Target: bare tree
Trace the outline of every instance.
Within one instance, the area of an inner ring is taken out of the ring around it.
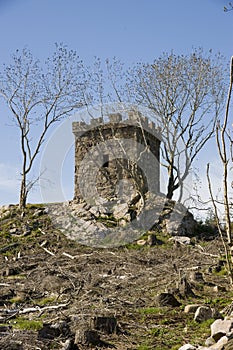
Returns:
[[[233,10],[233,5],[230,1],[228,4],[228,6],[224,6],[223,10],[224,8],[224,12],[228,12]]]
[[[83,105],[83,97],[85,82],[84,69],[83,64],[75,51],[69,50],[63,45],[56,45],[56,48],[51,58],[47,59],[44,64],[35,59],[29,49],[17,50],[13,56],[11,65],[5,66],[0,76],[0,94],[5,101],[10,111],[14,121],[19,130],[19,136],[22,158],[21,181],[19,204],[21,209],[25,207],[29,191],[35,183],[36,179],[29,179],[29,175],[40,151],[46,135],[53,124],[59,121],[75,109]]]
[[[232,56],[230,66],[230,80],[226,106],[224,119],[222,123],[218,122],[216,126],[216,143],[217,145],[219,158],[222,165],[223,173],[222,187],[223,197],[223,201],[217,201],[214,197],[213,189],[213,184],[211,183],[210,170],[210,164],[208,164],[207,169],[207,177],[209,186],[209,190],[217,222],[217,227],[225,249],[225,253],[227,261],[228,266],[228,270],[231,284],[233,284],[232,248],[233,244],[232,235],[232,210],[230,198],[230,190],[229,171],[233,164],[232,152],[232,148],[233,140],[231,136],[231,129],[229,125],[229,113],[233,84],[233,58]],[[224,227],[221,223],[220,219],[219,206],[223,206],[224,220]]]
[[[187,177],[197,156],[214,133],[217,119],[221,110],[222,110],[225,90],[223,58],[218,54],[213,56],[211,50],[206,54],[200,49],[196,49],[189,55],[175,55],[173,52],[169,54],[165,53],[151,64],[139,64],[132,68],[128,71],[127,92],[129,92],[129,99],[138,105],[148,107],[160,120],[162,131],[163,141],[161,150],[163,165],[167,170],[168,177],[167,190],[167,198],[171,199],[178,188],[179,190],[179,200],[182,200],[184,181]]]

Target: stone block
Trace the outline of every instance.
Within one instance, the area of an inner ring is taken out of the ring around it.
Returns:
[[[196,310],[195,314],[194,319],[196,322],[202,322],[212,318],[213,316],[213,311],[210,307],[206,306],[201,306]]]
[[[195,313],[197,309],[202,305],[199,304],[189,304],[191,305],[186,305],[184,311],[186,313]]]
[[[110,123],[118,123],[122,121],[122,115],[119,113],[112,113],[108,115]]]
[[[216,319],[211,326],[211,336],[216,342],[222,337],[231,331],[233,327],[233,320],[226,320]]]

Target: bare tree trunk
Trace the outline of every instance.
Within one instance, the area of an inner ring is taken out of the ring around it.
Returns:
[[[26,180],[27,174],[27,153],[25,147],[25,139],[27,136],[27,131],[26,129],[28,125],[26,124],[25,119],[22,124],[21,122],[21,146],[23,158],[22,168],[21,179],[20,193],[19,204],[19,209],[23,211],[26,206],[27,194],[27,184]]]
[[[221,226],[217,207],[213,194],[211,181],[209,171],[209,169],[210,167],[208,162],[207,167],[207,176],[209,191],[214,210],[216,221],[217,226],[219,235],[223,244],[224,249],[227,263],[228,274],[229,278],[230,284],[233,285],[233,275],[232,262],[231,251],[226,241],[225,240]]]
[[[20,197],[19,206],[20,210],[22,210],[26,207],[27,195],[26,177],[26,176],[25,172],[24,174],[23,172],[22,176],[20,190]]]
[[[220,222],[216,201],[213,196],[211,181],[209,175],[209,163],[207,166],[207,177],[209,186],[209,190],[214,209],[217,222],[218,231],[221,238],[224,246],[230,280],[231,285],[233,285],[233,273],[232,246],[232,235],[230,205],[228,186],[229,180],[228,175],[228,171],[229,161],[231,158],[231,149],[232,139],[231,139],[227,129],[229,116],[229,111],[232,91],[233,83],[233,57],[232,55],[230,66],[230,81],[227,99],[224,121],[222,127],[218,122],[216,129],[216,141],[218,149],[218,153],[222,164],[223,170],[223,195],[224,215],[225,225],[224,229],[224,233],[226,233],[226,238],[224,237],[222,228]],[[230,150],[228,150],[228,142],[230,142]]]
[[[174,186],[174,182],[171,177],[169,177],[167,189],[167,193],[166,196],[168,199],[172,199],[174,192],[173,188]]]
[[[222,145],[221,156],[222,162],[224,166],[223,191],[224,189],[224,206],[225,220],[226,228],[228,243],[231,247],[232,245],[232,236],[231,227],[230,208],[228,190],[228,167],[229,159],[227,158],[226,141],[225,136],[226,138],[227,131],[226,129],[228,124],[229,110],[232,91],[233,81],[233,57],[231,57],[230,70],[230,81],[227,101],[225,117],[223,126],[221,132],[221,147]],[[220,146],[218,142],[218,147]]]

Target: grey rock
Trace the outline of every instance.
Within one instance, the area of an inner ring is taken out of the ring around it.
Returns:
[[[156,301],[159,306],[171,306],[176,307],[181,305],[181,303],[176,299],[174,295],[170,293],[167,293],[163,292],[165,293],[161,293],[156,297]]]
[[[217,343],[213,345],[208,348],[210,350],[221,350],[225,349],[225,346],[228,342],[228,338],[225,336],[224,336],[220,338]]]
[[[129,208],[127,203],[120,203],[122,204],[118,204],[113,207],[113,215],[117,220],[123,218],[124,218],[124,217],[128,212]]]
[[[211,346],[215,344],[216,342],[212,337],[208,337],[205,342],[206,347],[207,346]]]
[[[225,344],[223,349],[226,350],[232,350],[233,348],[233,339],[232,338],[228,338],[228,342]]]
[[[162,222],[163,230],[164,231],[172,236],[189,236],[187,237],[193,236],[193,233],[197,225],[197,223],[194,218],[192,214],[188,211],[186,207],[180,203],[171,200],[167,200],[165,209],[163,211],[162,218],[163,224]]]
[[[197,309],[202,305],[198,304],[189,304],[191,305],[186,305],[184,309],[184,312],[187,313],[195,313]]]
[[[216,342],[222,337],[232,330],[233,326],[233,320],[226,320],[216,319],[211,326],[211,336]]]
[[[186,344],[182,346],[177,350],[193,350],[197,349],[197,348],[190,344]]]
[[[169,241],[171,241],[181,244],[186,245],[190,245],[191,243],[191,239],[189,237],[183,236],[174,236],[169,239]]]
[[[92,206],[89,210],[91,214],[92,214],[96,217],[99,217],[100,215],[100,210],[98,206]]]
[[[202,322],[212,318],[213,316],[213,311],[210,307],[206,306],[200,306],[196,311],[194,316],[194,320],[197,322]]]
[[[106,207],[108,206],[101,205],[98,205],[90,207],[89,212],[92,214],[96,217],[98,217],[104,215],[108,215],[110,212],[110,208]]]

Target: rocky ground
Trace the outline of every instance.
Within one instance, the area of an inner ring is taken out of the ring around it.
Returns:
[[[57,349],[61,350],[78,349],[129,349],[146,350],[151,349],[162,350],[171,349],[175,350],[187,343],[203,345],[210,332],[210,325],[213,319],[199,322],[194,320],[194,314],[185,312],[185,307],[190,304],[206,305],[218,311],[231,304],[233,294],[227,278],[224,259],[219,258],[225,254],[221,244],[217,237],[210,236],[211,232],[202,235],[199,227],[199,238],[191,238],[191,244],[186,245],[169,241],[169,237],[158,232],[152,232],[157,238],[153,243],[141,245],[134,243],[116,248],[97,248],[85,246],[68,239],[55,227],[41,205],[30,205],[23,216],[18,212],[16,207],[3,207],[0,211],[0,272],[0,349]],[[143,241],[152,242],[144,235]],[[173,295],[173,301],[167,297]],[[167,293],[164,301],[163,296]]]

